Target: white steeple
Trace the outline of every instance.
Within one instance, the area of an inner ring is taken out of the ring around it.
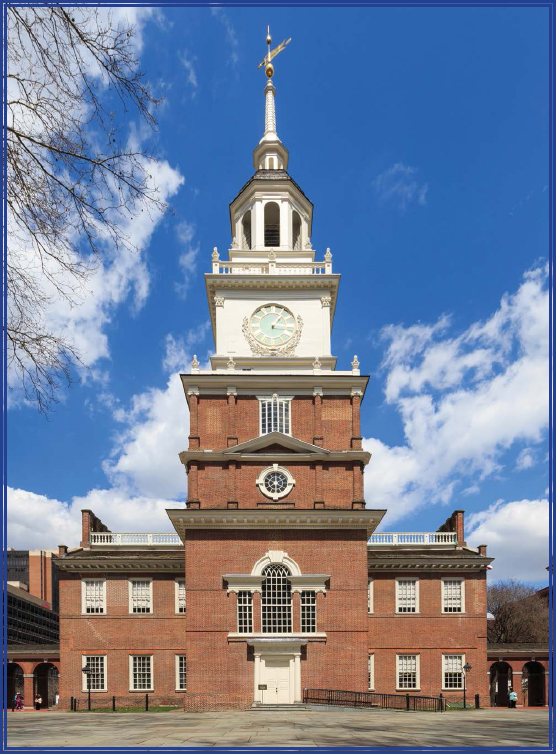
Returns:
[[[279,169],[286,170],[288,165],[288,151],[279,139],[276,129],[276,114],[275,99],[276,89],[272,81],[274,69],[270,61],[283,50],[290,40],[285,40],[272,51],[270,49],[271,40],[269,28],[267,34],[268,53],[258,67],[265,65],[265,72],[268,80],[264,90],[265,96],[265,127],[264,134],[254,152],[254,169]]]

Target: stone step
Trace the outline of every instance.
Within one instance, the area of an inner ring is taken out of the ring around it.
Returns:
[[[265,712],[274,711],[279,712],[302,711],[309,711],[306,705],[302,703],[284,704],[270,704],[254,703],[249,711],[260,711]]]

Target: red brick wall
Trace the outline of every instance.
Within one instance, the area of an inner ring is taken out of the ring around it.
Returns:
[[[186,544],[186,574],[188,609],[188,628],[186,640],[188,663],[188,691],[185,700],[187,709],[207,709],[220,706],[243,708],[251,706],[253,699],[254,666],[252,655],[245,642],[228,643],[227,634],[236,630],[236,598],[224,588],[222,576],[228,573],[250,573],[255,563],[269,550],[283,550],[298,563],[302,573],[325,573],[330,575],[330,590],[317,596],[317,631],[327,632],[326,643],[310,642],[301,663],[301,686],[324,686],[364,690],[367,682],[367,609],[366,592],[367,578],[365,532],[259,531],[190,531]],[[299,631],[299,612],[294,608],[294,629]],[[254,618],[257,618],[258,599],[254,601]]]
[[[200,500],[202,507],[225,508],[228,500],[237,500],[241,508],[257,508],[261,503],[272,504],[272,500],[261,493],[256,483],[259,473],[270,466],[267,460],[260,464],[253,462],[238,464],[238,468],[229,470],[226,463],[200,464],[197,473],[198,481],[196,497]],[[280,498],[279,504],[290,503],[300,508],[312,508],[315,500],[324,501],[328,507],[350,508],[354,497],[353,464],[327,464],[317,470],[311,464],[287,461],[284,465],[297,481],[289,495]],[[316,473],[322,475],[321,487],[317,495]]]
[[[483,704],[488,707],[488,686],[486,652],[486,577],[484,572],[477,573],[435,572],[425,573],[370,573],[373,579],[374,613],[369,616],[369,653],[375,653],[375,688],[377,692],[396,693],[396,653],[420,654],[420,669],[421,685],[419,693],[426,695],[463,696],[461,691],[450,692],[442,690],[442,653],[465,654],[465,660],[473,667],[467,678],[467,688],[470,696],[479,693]],[[395,575],[402,576],[419,576],[419,615],[395,614]],[[465,614],[441,614],[441,576],[465,576]]]
[[[117,704],[135,706],[144,704],[145,691],[129,692],[129,656],[133,654],[153,654],[154,693],[150,695],[152,704],[165,703],[182,705],[183,692],[175,693],[175,654],[184,654],[186,615],[174,613],[175,606],[174,577],[181,575],[178,571],[171,575],[153,575],[153,614],[128,614],[128,575],[108,573],[106,587],[107,615],[81,615],[81,578],[64,572],[60,582],[60,649],[62,660],[62,672],[60,676],[60,707],[69,708],[70,696],[78,697],[81,707],[86,703],[87,692],[82,692],[82,655],[102,654],[107,656],[107,692],[92,692],[93,706],[111,706],[111,695],[117,696]],[[104,575],[95,573],[89,576],[96,578]]]
[[[221,450],[226,448],[230,429],[235,429],[234,435],[242,443],[259,436],[259,400],[253,396],[237,396],[235,409],[228,409],[228,400],[226,396],[208,396],[200,395],[198,402],[198,430],[201,449]],[[352,426],[352,409],[350,396],[324,396],[322,401],[322,413],[323,447],[333,450],[346,450],[351,448]],[[314,401],[312,396],[298,396],[293,399],[291,405],[291,427],[293,436],[303,441],[312,443],[315,435],[315,420]]]

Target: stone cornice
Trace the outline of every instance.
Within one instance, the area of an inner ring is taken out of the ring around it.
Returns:
[[[227,591],[230,593],[236,593],[240,591],[261,592],[264,575],[242,574],[227,574],[222,577],[227,583]],[[288,578],[291,584],[292,592],[299,592],[307,590],[326,593],[326,582],[330,579],[330,575],[318,574],[304,574],[300,575],[290,575]]]
[[[483,559],[440,556],[433,549],[430,554],[423,558],[418,559],[412,558],[410,553],[404,552],[399,554],[399,557],[386,559],[378,558],[373,558],[368,560],[369,572],[371,574],[375,571],[393,570],[408,571],[436,570],[457,571],[486,570],[492,559],[488,558]]]
[[[360,389],[364,393],[366,389],[369,377],[364,375],[340,374],[331,371],[318,374],[278,374],[266,373],[252,374],[248,372],[242,372],[229,374],[211,372],[190,374],[180,373],[181,382],[187,399],[189,402],[189,391],[195,389],[200,394],[221,395],[226,396],[228,385],[234,385],[240,394],[239,385],[243,389],[248,389],[251,395],[258,390],[287,391],[295,394],[296,389],[308,390],[312,392],[315,386],[322,387],[324,396],[339,394],[351,395],[353,389]],[[280,359],[275,359],[278,369]]]
[[[280,509],[276,510],[260,509],[167,509],[168,515],[183,542],[187,529],[200,529],[269,530],[273,529],[322,530],[364,530],[369,537],[385,514],[386,510],[376,510],[366,509],[362,510],[300,509]]]
[[[156,558],[151,559],[147,557],[137,559],[126,557],[125,553],[108,559],[104,554],[101,558],[95,557],[95,551],[91,551],[90,557],[73,558],[69,557],[56,559],[56,566],[63,571],[83,572],[100,571],[119,571],[123,572],[130,571],[153,571],[182,573],[184,565],[181,558],[166,559]]]
[[[185,467],[192,460],[201,461],[205,463],[219,462],[220,463],[235,460],[263,463],[268,463],[271,459],[278,460],[282,463],[323,461],[321,462],[341,462],[358,461],[365,465],[369,463],[371,456],[370,452],[354,450],[347,451],[327,452],[323,450],[319,453],[281,453],[277,452],[265,453],[226,453],[222,451],[207,452],[201,450],[181,451],[179,457]]]

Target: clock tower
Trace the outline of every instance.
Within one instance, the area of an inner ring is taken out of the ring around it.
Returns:
[[[301,700],[303,687],[365,690],[368,686],[367,541],[385,512],[365,508],[362,473],[371,456],[361,446],[360,405],[369,378],[360,374],[357,356],[346,371],[337,370],[330,342],[340,277],[333,269],[330,249],[319,260],[311,242],[313,204],[288,172],[289,153],[277,134],[271,46],[263,62],[266,72],[264,133],[253,153],[254,173],[229,205],[231,245],[226,260],[214,248],[211,271],[204,275],[216,350],[206,371],[194,356],[189,373],[180,375],[190,412],[189,448],[179,454],[188,476],[187,507],[167,511],[185,546],[187,690],[185,705],[187,709],[243,708],[256,704],[295,704]]]

